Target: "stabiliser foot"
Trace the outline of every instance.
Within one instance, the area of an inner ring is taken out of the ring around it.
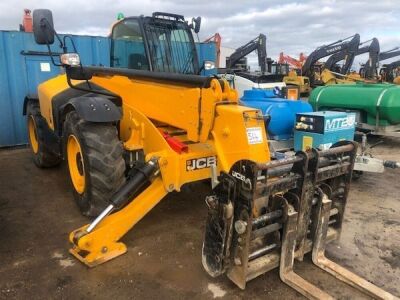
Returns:
[[[91,253],[83,250],[76,246],[73,246],[69,251],[72,255],[87,266],[90,267],[94,267],[110,260],[123,254],[127,252],[127,249],[124,243],[118,242],[116,242],[118,243],[114,243],[107,245],[109,246],[104,246],[98,249],[91,249]]]

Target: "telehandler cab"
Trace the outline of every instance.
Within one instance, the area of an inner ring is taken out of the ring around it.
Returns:
[[[196,22],[190,27],[181,16],[156,12],[152,17],[125,18],[113,31],[113,59],[120,65],[111,68],[81,66],[77,53],[68,53],[65,40],[58,39],[53,27],[52,16],[50,10],[35,10],[33,14],[34,31],[36,42],[50,47],[56,37],[65,52],[59,58],[66,73],[41,84],[38,89],[40,99],[27,99],[25,109],[29,127],[29,140],[36,164],[43,167],[55,165],[63,159],[67,161],[75,197],[83,213],[91,216],[98,215],[94,221],[70,233],[71,254],[90,267],[101,264],[126,252],[128,248],[119,240],[169,192],[179,191],[184,184],[211,178],[212,194],[206,198],[208,213],[202,255],[204,268],[213,277],[224,273],[241,288],[245,288],[246,282],[278,266],[282,280],[307,297],[329,299],[329,295],[293,273],[294,258],[302,259],[305,253],[312,251],[314,263],[346,282],[377,298],[394,299],[391,295],[332,262],[324,256],[326,242],[339,239],[356,151],[356,143],[343,142],[326,151],[299,152],[292,159],[271,161],[264,124],[264,118],[258,110],[238,105],[237,93],[223,79],[199,76],[191,27],[198,31],[200,21]]]

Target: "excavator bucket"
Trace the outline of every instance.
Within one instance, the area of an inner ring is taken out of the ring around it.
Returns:
[[[330,295],[299,276],[293,270],[295,259],[302,260],[305,253],[311,252],[315,264],[340,279],[373,297],[381,299],[394,299],[393,296],[327,259],[324,255],[326,243],[339,239],[356,153],[356,144],[352,142],[342,142],[335,145],[330,149],[322,151],[299,152],[291,158],[274,161],[264,164],[258,164],[251,161],[240,161],[233,166],[229,174],[222,175],[213,195],[206,199],[209,210],[203,247],[203,264],[209,275],[216,276],[225,273],[238,286],[244,290],[248,281],[274,268],[279,267],[281,279],[309,299],[333,299]]]

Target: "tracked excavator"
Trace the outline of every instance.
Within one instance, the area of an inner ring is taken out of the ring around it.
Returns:
[[[218,69],[218,73],[230,83],[231,87],[235,88],[239,93],[239,97],[243,96],[244,91],[253,88],[272,89],[276,87],[283,90],[286,86],[282,81],[283,76],[288,73],[288,65],[286,64],[273,63],[271,59],[267,57],[266,42],[266,37],[263,33],[258,36],[244,45],[236,49],[226,60],[226,68],[222,69],[223,68]],[[255,51],[257,52],[258,60],[258,65],[260,68],[260,72],[250,72],[247,68],[243,68],[243,64],[239,64],[246,56]]]
[[[386,82],[393,83],[395,79],[399,76],[398,73],[399,72],[395,72],[399,67],[400,69],[400,60],[393,62],[392,63],[383,65],[380,71],[381,80]],[[399,84],[397,81],[396,84]]]
[[[33,15],[33,26],[36,43],[47,46],[54,62],[65,69],[65,73],[43,83],[38,88],[39,99],[26,99],[24,109],[28,124],[28,134],[34,162],[41,167],[55,166],[66,159],[74,195],[82,212],[87,215],[98,216],[91,222],[70,233],[71,254],[89,267],[97,266],[119,256],[128,250],[121,238],[171,191],[179,192],[183,184],[210,179],[212,191],[205,201],[208,209],[201,260],[205,269],[212,277],[225,274],[241,288],[245,288],[246,282],[274,268],[278,268],[283,281],[310,299],[332,299],[330,295],[308,282],[293,271],[293,264],[310,251],[315,265],[377,299],[395,299],[392,295],[334,263],[325,256],[325,244],[338,239],[341,232],[357,146],[354,142],[343,141],[324,151],[309,149],[284,160],[271,160],[264,124],[264,117],[259,110],[238,105],[237,92],[230,88],[226,80],[198,75],[199,68],[191,30],[198,31],[200,22],[196,21],[190,25],[179,15],[164,13],[126,18],[113,30],[114,42],[121,46],[119,63],[126,62],[126,67],[103,67],[83,66],[74,48],[69,53],[66,39],[59,38],[54,29],[50,10],[34,10]],[[58,61],[50,46],[56,39],[62,50]],[[304,120],[304,125],[311,126],[311,120]],[[181,56],[175,61],[178,49]]]
[[[394,57],[400,56],[400,52],[399,47],[396,47],[392,49],[387,51],[381,52],[379,55],[379,60],[380,62]]]
[[[258,63],[262,74],[267,71],[267,64],[266,41],[266,37],[264,34],[260,34],[259,36],[253,39],[244,45],[236,49],[235,52],[230,55],[226,60],[226,65],[227,69],[234,69],[239,60],[243,58],[252,52],[256,51],[258,56]]]
[[[362,43],[357,43],[357,39],[353,40],[347,47],[345,47],[340,51],[330,56],[325,63],[324,66],[325,69],[343,74],[347,74],[350,70],[356,56],[373,50],[376,52],[376,45],[377,47],[377,54],[379,54],[379,41],[374,38],[369,46],[363,47],[358,47],[366,42]],[[338,68],[337,63],[342,60],[344,61],[343,65]]]
[[[394,74],[394,71],[399,67],[399,63],[400,62],[396,61],[389,64],[384,64],[380,70],[379,73],[380,76],[382,81],[392,83],[397,75],[398,74]],[[397,47],[392,49],[385,52],[382,52],[379,57],[380,62],[397,56],[400,56],[400,52],[399,47]]]
[[[375,74],[379,58],[380,48],[378,39],[374,38],[359,44],[360,46],[370,42],[369,45],[364,46],[360,47],[355,51],[345,51],[339,52],[329,57],[324,66],[331,71],[337,72],[345,75],[349,73],[355,56],[361,55],[365,53],[369,53],[369,58],[367,64],[371,70],[366,72],[367,78],[371,78],[375,68]],[[345,60],[346,63],[341,66],[343,67],[337,68],[336,64],[341,61]],[[347,55],[354,56],[350,60],[346,60]]]
[[[324,83],[322,76],[322,69],[320,76],[316,76],[315,64],[322,58],[341,52],[346,51],[346,53],[351,53],[351,55],[347,55],[345,63],[347,69],[348,64],[351,66],[354,60],[354,54],[357,50],[359,46],[360,40],[359,33],[342,40],[339,40],[331,44],[322,46],[313,51],[307,58],[303,66],[302,71],[303,76],[309,77],[311,86],[323,85]]]
[[[377,69],[378,65],[379,53],[380,49],[379,45],[379,41],[375,38],[370,40],[362,43],[360,45],[370,42],[368,46],[359,47],[356,52],[352,52],[349,54],[345,51],[339,52],[331,56],[327,61],[324,66],[325,70],[321,73],[321,78],[325,85],[332,84],[348,84],[363,81],[366,79],[369,80],[376,80]],[[340,61],[346,58],[346,55],[350,55],[352,56],[351,61],[353,62],[355,56],[363,54],[369,52],[369,58],[366,64],[361,68],[359,73],[353,72],[349,73],[352,63],[346,63],[346,59],[342,67],[338,68],[336,64]]]
[[[347,66],[352,64],[354,59],[353,53],[357,50],[360,42],[360,38],[359,34],[355,34],[355,35],[342,40],[337,41],[328,45],[324,45],[318,48],[308,55],[301,69],[300,75],[296,72],[290,72],[284,79],[285,83],[298,86],[300,90],[303,94],[308,95],[312,88],[319,85],[323,85],[328,83],[335,83],[341,80],[337,80],[335,74],[318,64],[318,61],[322,58],[342,52],[345,53],[351,53],[351,55],[345,55],[345,65]]]

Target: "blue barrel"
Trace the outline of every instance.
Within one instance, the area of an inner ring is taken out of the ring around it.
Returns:
[[[241,99],[241,104],[245,106],[259,109],[263,114],[266,121],[266,129],[270,139],[277,140],[285,140],[293,137],[293,129],[294,129],[296,113],[313,112],[311,105],[308,102],[300,100],[290,100],[278,97],[272,90],[253,89],[244,91],[244,95]]]

